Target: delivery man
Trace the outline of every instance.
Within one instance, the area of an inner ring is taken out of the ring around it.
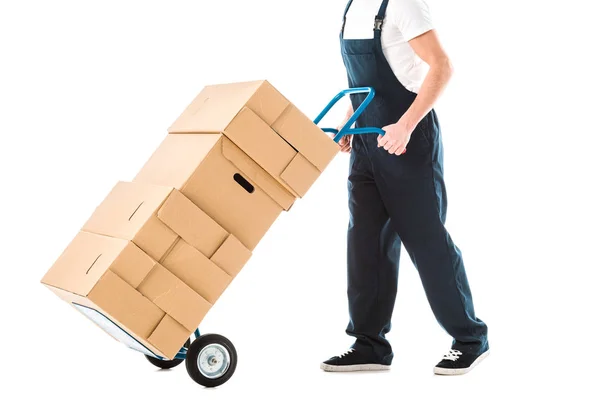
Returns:
[[[427,6],[423,0],[351,0],[346,7],[340,34],[341,51],[350,87],[374,87],[376,96],[356,122],[356,127],[382,127],[386,135],[366,134],[345,137],[340,141],[341,151],[350,152],[350,169],[348,181],[350,218],[347,237],[349,322],[345,332],[356,339],[349,350],[322,363],[321,368],[327,371],[381,370],[390,368],[393,356],[391,346],[385,336],[390,331],[392,314],[396,297],[400,248],[403,243],[420,276],[429,303],[438,322],[453,339],[451,348],[434,369],[435,374],[457,375],[468,372],[488,354],[487,325],[476,316],[461,253],[444,227],[447,203],[443,172],[443,150],[438,119],[433,107],[450,78],[452,70],[451,64],[436,35]],[[367,94],[354,94],[344,124]]]

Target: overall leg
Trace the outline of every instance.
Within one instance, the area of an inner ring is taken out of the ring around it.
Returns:
[[[357,142],[352,151],[350,172],[348,182],[350,219],[348,227],[347,245],[348,269],[348,296],[350,320],[346,332],[356,338],[353,348],[362,353],[372,355],[374,362],[390,364],[393,357],[391,346],[385,337],[391,327],[391,318],[396,297],[398,278],[398,269],[400,250],[400,239],[391,223],[373,176],[371,161],[366,154],[362,153],[363,147]]]
[[[443,177],[442,157],[443,151],[434,114],[425,123],[434,131],[428,133],[416,132],[410,142],[416,141],[405,155],[393,156],[381,151],[378,158],[380,170],[379,179],[383,198],[394,225],[402,240],[409,255],[417,269],[423,284],[429,303],[438,322],[455,340],[454,347],[463,351],[477,353],[487,350],[487,326],[475,314],[471,293],[461,253],[444,226],[446,210],[446,192]]]

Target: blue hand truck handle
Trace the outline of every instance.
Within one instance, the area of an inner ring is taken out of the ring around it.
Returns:
[[[347,95],[361,93],[369,93],[363,101],[346,123],[339,131],[334,128],[321,128],[324,132],[336,134],[333,140],[337,143],[345,135],[361,134],[376,133],[383,136],[385,133],[384,129],[373,127],[349,128],[355,122],[375,96],[375,90],[371,87],[360,87],[356,88],[351,88],[340,91],[329,103],[317,117],[313,122],[318,125],[321,120],[340,99]]]

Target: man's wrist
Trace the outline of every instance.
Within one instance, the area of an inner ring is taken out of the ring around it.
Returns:
[[[407,112],[399,119],[397,123],[402,127],[408,131],[412,133],[416,128],[420,120],[421,119],[419,119],[412,115],[412,113]]]

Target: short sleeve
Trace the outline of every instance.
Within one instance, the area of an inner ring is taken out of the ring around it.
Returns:
[[[406,41],[411,40],[434,28],[430,11],[428,6],[424,0],[390,0],[388,7],[388,12],[392,10],[391,14],[392,19]]]

